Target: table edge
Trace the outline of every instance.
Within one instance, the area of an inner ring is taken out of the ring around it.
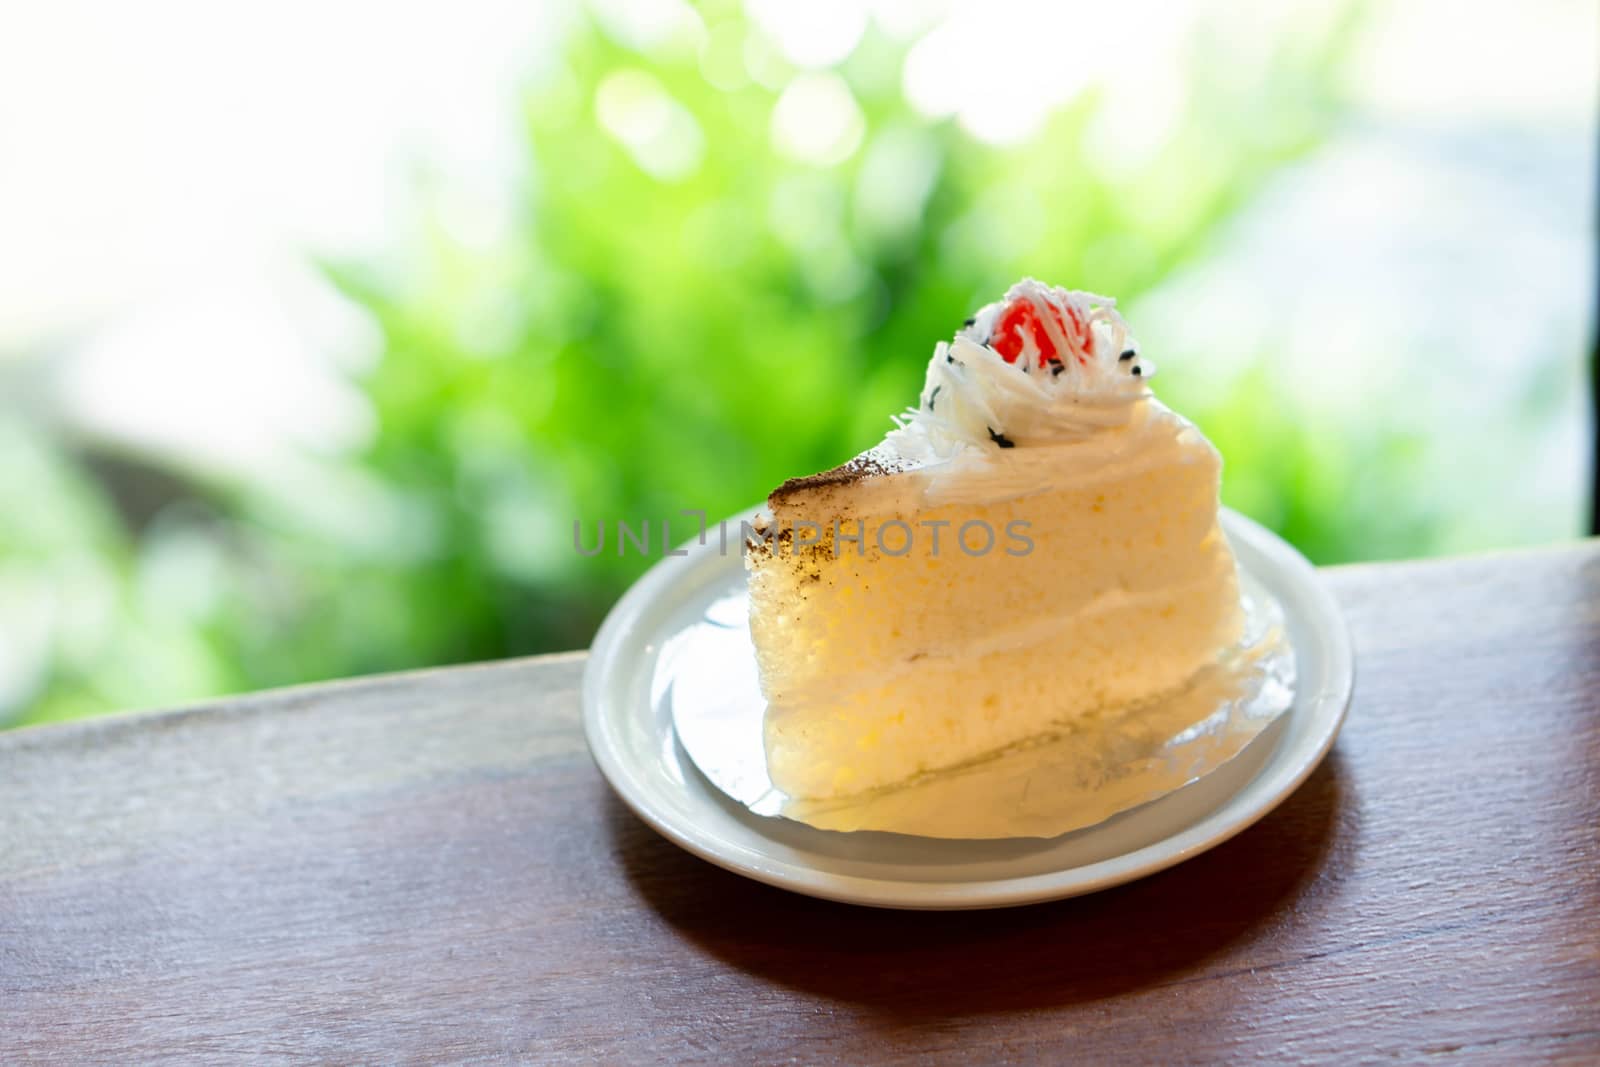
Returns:
[[[117,711],[92,717],[28,724],[0,731],[0,755],[41,743],[66,741],[71,734],[86,737],[143,726],[169,723],[199,716],[248,714],[274,704],[292,702],[314,691],[317,695],[393,684],[398,682],[423,681],[445,674],[457,675],[551,665],[585,659],[589,654],[587,648],[565,651],[368,674],[254,690],[208,698],[172,706]]]

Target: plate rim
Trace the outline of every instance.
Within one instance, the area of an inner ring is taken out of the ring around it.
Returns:
[[[696,587],[725,564],[713,545],[685,544],[689,560],[675,554],[659,560],[626,591],[606,616],[592,644],[582,679],[582,705],[585,737],[590,754],[611,789],[636,816],[669,841],[713,865],[775,887],[834,902],[907,910],[962,910],[1022,906],[1097,892],[1166,870],[1215,847],[1248,829],[1292,795],[1326,758],[1342,729],[1353,694],[1355,663],[1347,625],[1337,603],[1309,561],[1288,542],[1255,521],[1224,506],[1219,515],[1229,539],[1267,560],[1294,587],[1296,603],[1284,603],[1286,615],[1299,617],[1317,631],[1328,666],[1324,685],[1316,693],[1298,693],[1287,715],[1308,715],[1321,727],[1286,760],[1279,760],[1283,739],[1258,772],[1209,814],[1174,834],[1090,864],[1041,873],[994,879],[943,882],[907,881],[825,872],[794,860],[748,848],[659,809],[636,774],[606,712],[618,699],[609,678],[624,665],[620,656],[640,621],[675,586]],[[736,523],[759,510],[751,507],[723,521]]]

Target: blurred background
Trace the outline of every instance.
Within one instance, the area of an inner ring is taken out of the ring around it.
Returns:
[[[1200,423],[1226,455],[1225,501],[1279,531],[1319,564],[1455,553],[1575,538],[1587,524],[1591,420],[1586,383],[1594,284],[1597,5],[1549,0],[1515,6],[1437,2],[1086,3],[598,0],[234,5],[149,0],[137,5],[17,5],[0,18],[0,727],[361,673],[585,646],[608,606],[651,560],[574,552],[572,522],[669,519],[688,506],[728,515],[790,475],[830,466],[876,441],[917,393],[931,345],[1022,274],[1114,295],[1160,370],[1157,393]]]

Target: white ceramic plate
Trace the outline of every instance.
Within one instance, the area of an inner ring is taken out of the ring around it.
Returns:
[[[714,527],[705,545],[689,544],[687,556],[660,560],[615,606],[597,634],[586,669],[583,694],[586,737],[599,769],[626,804],[666,838],[712,863],[763,882],[821,898],[882,907],[940,909],[1002,907],[1064,898],[1118,885],[1177,864],[1238,834],[1274,808],[1306,779],[1331,748],[1348,707],[1353,681],[1353,658],[1342,618],[1308,562],[1288,544],[1249,519],[1224,509],[1222,523],[1241,565],[1284,607],[1298,662],[1294,705],[1236,758],[1182,789],[1092,827],[1048,840],[957,841],[872,832],[842,833],[819,830],[779,817],[756,815],[724,795],[699,773],[676,738],[666,694],[651,690],[660,651],[673,636],[702,618],[709,604],[745,587],[738,545],[739,516],[729,520],[725,555]],[[750,667],[730,663],[730,674]]]

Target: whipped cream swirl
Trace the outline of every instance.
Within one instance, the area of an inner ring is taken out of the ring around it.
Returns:
[[[895,419],[896,425],[881,447],[904,458],[924,461],[951,457],[972,447],[990,449],[1077,440],[1128,422],[1138,401],[1151,395],[1145,381],[1155,368],[1142,357],[1112,298],[1047,285],[1027,277],[1012,287],[1001,301],[985,306],[947,343],[938,343],[929,365],[920,404]]]

